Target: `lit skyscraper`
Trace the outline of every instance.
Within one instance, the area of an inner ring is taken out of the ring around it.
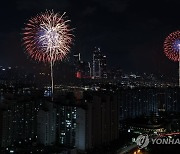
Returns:
[[[58,141],[60,144],[65,145],[70,147],[74,147],[75,145],[75,137],[76,133],[75,135],[76,123],[76,107],[74,106],[67,106],[61,105],[63,106],[59,105],[57,111],[58,111],[57,113],[58,117],[57,121],[58,125],[58,135],[59,133]]]
[[[80,53],[76,53],[73,55],[74,59],[74,65],[76,65],[80,62],[81,58],[81,57]]]
[[[101,72],[101,78],[105,79],[106,77],[107,79],[107,65],[106,56],[104,55],[102,55],[101,60],[101,66],[100,64]]]
[[[101,65],[100,61],[101,57],[101,52],[99,47],[98,49],[96,49],[93,53],[93,78],[100,78],[101,76],[101,72],[100,65]]]
[[[96,49],[93,53],[93,74],[92,74],[94,79],[103,78],[107,78],[107,75],[106,64],[107,66],[106,61],[106,56],[102,54],[100,48],[96,48]]]

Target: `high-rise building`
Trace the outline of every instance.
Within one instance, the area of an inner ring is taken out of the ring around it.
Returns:
[[[117,97],[113,95],[109,94],[99,93],[97,94],[93,93],[91,98],[89,99],[84,98],[86,107],[77,109],[77,115],[76,142],[76,147],[81,150],[85,150],[104,145],[106,145],[115,140],[118,138],[118,108]]]
[[[158,114],[157,105],[157,100],[156,93],[157,93],[155,89],[137,88],[133,88],[135,89],[127,89],[123,90],[118,93],[119,111],[119,120],[123,120],[129,118],[135,118],[144,115],[150,115],[151,113]]]
[[[15,144],[21,144],[24,142],[28,143],[31,142],[35,142],[37,137],[37,114],[42,102],[39,99],[38,101],[22,99],[21,97],[22,100],[12,100],[5,103],[3,104],[7,107],[2,110],[1,111],[2,127],[2,131],[1,146],[4,147]]]
[[[118,92],[119,112],[119,120],[123,120],[129,118],[135,118],[143,115],[150,116],[151,114],[158,115],[160,111],[161,112],[176,112],[180,111],[180,106],[178,102],[180,100],[180,96],[178,94],[178,88],[164,88],[160,89],[156,88],[132,88],[134,89],[128,88],[130,89],[125,89],[119,92]]]
[[[100,78],[101,76],[101,68],[100,70],[101,66],[101,55],[102,57],[101,53],[100,48],[97,48],[93,53],[93,78],[95,79],[96,78]]]
[[[103,78],[107,78],[107,67],[106,56],[102,54],[101,50],[99,49],[101,48],[96,48],[94,52],[93,53],[93,70],[92,74],[93,72],[92,76],[94,79]]]
[[[78,64],[81,60],[81,56],[80,53],[76,53],[73,55],[74,59],[74,65]]]
[[[75,75],[77,78],[81,78],[80,66],[81,56],[80,58],[80,53],[75,53],[73,56],[74,60],[74,64],[73,62],[74,67]]]
[[[0,114],[0,128],[1,126],[0,131],[0,145],[1,147],[5,147],[11,145],[12,141],[11,137],[13,130],[11,129],[12,125],[12,123],[10,122],[12,119],[12,115],[10,110],[6,109],[1,109]]]
[[[56,140],[56,109],[53,105],[53,103],[47,102],[46,106],[42,109],[38,111],[37,122],[37,139],[38,143],[39,143],[46,145],[51,145],[55,144]]]
[[[78,69],[79,77],[77,73],[77,76],[79,78],[90,78],[91,76],[91,67],[89,62],[80,61],[79,66],[79,71]]]
[[[87,138],[88,132],[87,134],[87,129],[85,128],[89,127],[85,124],[87,124],[86,117],[86,115],[87,111],[82,108],[77,108],[77,112],[76,127],[76,131],[75,146],[79,149],[84,151],[86,148],[87,143],[88,144]],[[91,125],[88,126],[91,127]]]
[[[57,110],[57,123],[58,143],[59,143],[66,146],[73,147],[75,146],[75,139],[76,119],[76,108],[75,106],[67,105],[58,105]]]
[[[100,65],[101,71],[101,78],[106,79],[107,77],[107,65],[106,56],[104,55],[102,55],[101,60],[101,67]]]
[[[89,62],[82,61],[81,58],[80,53],[75,53],[73,57],[74,57],[74,62],[75,74],[76,78],[90,78],[91,76],[91,67]]]
[[[166,88],[162,90],[157,93],[157,101],[158,105],[157,107],[159,112],[178,112],[180,111],[180,107],[179,103],[178,103],[180,99],[179,92],[178,88]]]

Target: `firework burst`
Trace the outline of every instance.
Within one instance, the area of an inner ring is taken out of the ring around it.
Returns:
[[[180,32],[179,30],[177,31],[172,33],[165,39],[164,46],[164,51],[166,56],[171,60],[177,62],[178,60],[179,64],[179,88],[180,86]]]
[[[32,58],[38,61],[47,62],[53,62],[57,61],[62,60],[66,57],[70,50],[70,47],[72,43],[72,37],[73,35],[71,33],[72,29],[70,29],[69,22],[71,20],[65,20],[65,16],[64,18],[65,12],[62,16],[58,13],[54,13],[53,11],[48,11],[46,12],[38,15],[30,19],[26,25],[23,31],[23,43],[25,47],[26,51],[29,55]]]
[[[175,61],[179,61],[180,49],[180,31],[177,31],[172,33],[165,39],[164,46],[164,51],[166,56],[171,60]]]

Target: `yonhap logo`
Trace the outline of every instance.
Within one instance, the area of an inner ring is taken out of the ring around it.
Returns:
[[[152,139],[152,144],[180,144],[180,139],[179,138],[175,139],[171,138],[155,138],[157,139]]]
[[[136,140],[136,144],[138,145],[139,149],[141,149],[147,147],[150,142],[153,144],[180,144],[180,139],[178,138],[175,139],[171,137],[171,134],[166,134],[158,136],[155,137],[157,138],[148,138],[150,137],[146,134],[144,135],[139,135]]]
[[[148,135],[141,135],[137,137],[136,142],[139,147],[139,149],[141,149],[147,147],[149,143],[149,139]]]

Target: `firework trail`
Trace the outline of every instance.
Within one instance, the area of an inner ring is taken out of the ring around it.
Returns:
[[[54,85],[53,78],[53,66],[56,61],[62,61],[67,56],[70,51],[70,48],[72,44],[72,40],[73,36],[71,32],[72,32],[72,30],[69,25],[70,20],[66,20],[65,13],[61,15],[59,13],[55,13],[52,11],[47,11],[44,13],[38,14],[38,15],[32,18],[25,24],[25,28],[23,30],[23,44],[28,55],[33,59],[39,61],[50,63],[51,67],[51,71],[52,93],[53,94]]]

